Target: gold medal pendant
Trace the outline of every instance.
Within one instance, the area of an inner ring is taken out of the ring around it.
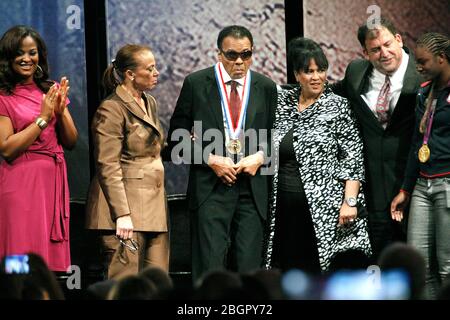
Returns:
[[[241,150],[241,142],[238,140],[230,140],[227,145],[227,149],[230,154],[238,154]]]
[[[430,150],[427,144],[423,144],[419,150],[418,153],[418,158],[421,163],[424,163],[428,161],[430,157]]]

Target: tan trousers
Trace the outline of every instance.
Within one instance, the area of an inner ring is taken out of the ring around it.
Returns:
[[[116,236],[114,230],[114,234],[102,235],[101,239],[104,261],[107,267],[107,273],[108,279],[119,279],[129,275],[134,275],[138,273],[147,266],[157,266],[168,272],[169,270],[169,241],[168,232],[145,232],[133,231],[133,237],[134,243],[130,240],[125,240],[123,245]]]

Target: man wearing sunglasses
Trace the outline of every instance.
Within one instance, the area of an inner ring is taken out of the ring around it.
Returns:
[[[194,282],[206,272],[215,269],[229,268],[242,273],[260,267],[262,260],[263,228],[267,216],[268,200],[268,176],[261,174],[260,168],[269,155],[270,134],[277,97],[276,85],[273,81],[258,73],[249,70],[252,62],[253,46],[253,38],[249,30],[241,26],[228,26],[220,31],[217,42],[218,50],[218,61],[216,65],[190,74],[185,79],[170,123],[169,138],[169,150],[174,150],[179,141],[173,133],[179,129],[189,132],[188,136],[191,150],[182,155],[184,161],[191,164],[189,182],[187,193],[191,215],[192,274]],[[216,139],[202,139],[212,133]]]

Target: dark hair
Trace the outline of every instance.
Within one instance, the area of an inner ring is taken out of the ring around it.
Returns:
[[[118,51],[115,58],[111,64],[107,68],[104,72],[103,77],[103,85],[107,92],[112,92],[118,85],[122,83],[126,70],[134,70],[138,65],[136,58],[136,54],[143,51],[147,51],[147,50],[151,52],[151,48],[147,46],[134,44],[127,44],[122,47]]]
[[[59,284],[55,275],[48,267],[45,261],[40,255],[32,253],[28,253],[30,269],[30,274],[33,279],[34,283],[40,288],[44,290],[48,293],[51,300],[64,300],[64,294]]]
[[[38,49],[39,62],[42,72],[35,72],[34,76],[34,80],[38,87],[46,93],[53,83],[47,80],[49,76],[47,57],[47,49],[44,41],[37,31],[30,27],[22,25],[18,25],[11,28],[5,32],[0,40],[0,90],[10,95],[13,91],[16,85],[24,79],[12,69],[12,63],[17,56],[19,56],[19,51],[23,41],[23,39],[29,36],[35,41]]]
[[[301,37],[298,37],[291,40],[288,45],[288,60],[291,65],[294,72],[302,71],[307,72],[309,68],[310,61],[314,59],[316,63],[320,70],[327,70],[329,65],[328,61],[321,47],[317,43],[310,39]]]
[[[426,48],[434,55],[439,55],[443,53],[446,57],[447,61],[450,61],[450,41],[449,37],[440,33],[430,32],[424,34],[420,36],[416,43],[417,47],[422,47]]]
[[[37,299],[43,299],[46,293],[50,300],[64,300],[64,294],[60,286],[54,273],[50,270],[42,257],[34,253],[28,253],[28,258],[29,272],[26,274],[22,274],[6,275],[3,266],[4,264],[2,260],[2,267],[0,271],[0,299],[8,298],[32,300]]]
[[[416,248],[408,244],[398,242],[394,242],[385,248],[381,253],[378,259],[378,264],[382,271],[383,272],[390,269],[403,269],[407,274],[409,278],[410,294],[410,299],[421,299],[425,285],[426,271],[426,264],[424,258]]]
[[[167,299],[170,293],[173,289],[173,282],[168,273],[162,269],[158,267],[154,266],[149,266],[140,272],[140,276],[149,280],[153,282],[157,289],[157,298],[162,299]]]
[[[232,25],[224,28],[220,31],[217,40],[217,46],[221,51],[223,40],[227,37],[232,37],[238,39],[248,38],[250,40],[251,46],[252,48],[253,46],[253,38],[251,32],[246,28],[242,26],[236,25]]]
[[[226,300],[236,298],[242,288],[242,281],[240,277],[237,273],[227,270],[211,270],[200,278],[195,286],[194,300]]]
[[[157,289],[153,282],[152,282],[146,278],[135,275],[130,275],[121,279],[113,285],[108,295],[108,300],[150,300],[155,299],[157,293]]]
[[[426,33],[420,36],[416,43],[417,47],[422,47],[428,49],[432,54],[436,56],[443,53],[447,60],[450,64],[450,39],[446,35],[438,33],[430,32],[431,33]],[[419,125],[419,130],[422,134],[425,132],[427,124],[427,120],[429,117],[431,110],[431,103],[427,103],[425,110]],[[433,86],[428,96],[433,96],[434,86]]]
[[[383,27],[390,31],[394,36],[398,33],[397,30],[391,21],[384,17],[381,17],[379,20],[376,28],[372,28],[368,26],[368,21],[367,21],[358,28],[358,31],[357,36],[360,43],[363,48],[365,48],[365,40],[368,38],[372,38],[376,37],[378,33],[379,27]]]

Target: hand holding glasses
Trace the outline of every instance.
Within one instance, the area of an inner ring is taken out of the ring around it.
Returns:
[[[250,50],[246,50],[241,52],[237,52],[232,50],[226,51],[222,51],[221,49],[222,54],[224,55],[226,59],[230,61],[234,61],[238,59],[239,57],[244,61],[250,59],[252,55],[252,51]]]
[[[116,236],[122,246],[126,247],[130,250],[133,251],[137,251],[139,249],[138,244],[135,240],[131,238],[127,240],[123,240]]]

